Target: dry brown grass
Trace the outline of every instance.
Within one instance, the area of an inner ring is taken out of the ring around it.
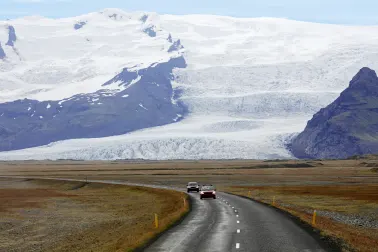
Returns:
[[[238,189],[244,191],[251,191],[253,194],[261,192],[269,192],[274,194],[285,195],[294,195],[299,197],[304,198],[308,196],[325,196],[330,197],[350,199],[373,202],[378,203],[378,184],[373,184],[355,185],[331,185],[313,186],[309,185],[303,186],[233,186],[234,189]]]
[[[378,173],[371,171],[378,165],[378,156],[372,156],[366,159],[344,160],[292,160],[282,161],[272,160],[268,161],[246,160],[214,161],[189,161],[135,162],[117,161],[111,162],[51,161],[39,162],[35,161],[21,162],[0,162],[0,176],[28,176],[69,178],[84,179],[117,180],[132,182],[184,187],[188,181],[195,181],[215,184],[219,190],[231,190],[236,193],[247,194],[246,187],[250,187],[253,191],[253,197],[266,202],[271,202],[274,195],[279,203],[285,203],[289,206],[285,209],[307,220],[311,216],[302,210],[309,210],[314,209],[338,212],[344,214],[377,215],[377,203],[374,199],[376,187],[378,183]],[[343,237],[350,243],[363,248],[367,244],[373,244],[367,251],[377,247],[374,242],[376,231],[354,227],[338,223],[325,218],[324,220],[320,217],[318,227],[339,237]],[[359,236],[362,244],[357,245]],[[367,190],[364,185],[368,185]]]
[[[67,195],[58,192],[54,190],[34,189],[28,189],[30,190],[22,189],[0,189],[0,212],[10,212],[15,209],[28,208],[34,208],[41,207],[44,198],[59,197],[67,197]]]
[[[172,191],[139,187],[72,182],[39,180],[23,181],[24,180],[13,181],[14,189],[7,180],[7,186],[1,186],[4,180],[0,180],[0,202],[2,206],[0,218],[0,235],[1,239],[0,251],[100,251],[130,251],[134,248],[140,246],[160,232],[164,230],[181,217],[188,209],[184,206],[183,199],[187,196],[182,193]],[[154,213],[158,213],[160,226],[157,230],[154,226]]]
[[[251,187],[245,186],[243,187],[239,186],[229,187],[227,191],[237,194],[250,197],[254,199],[265,203],[272,204],[275,196],[275,203],[276,207],[280,208],[294,215],[299,217],[304,221],[310,224],[312,223],[312,214],[310,212],[314,209],[319,210],[323,210],[345,214],[363,214],[373,216],[378,220],[377,212],[378,208],[378,185],[374,184],[366,185],[338,185],[316,186],[259,186]],[[348,245],[344,246],[344,251],[352,251],[352,247],[359,251],[365,251],[370,252],[377,251],[378,243],[378,230],[353,226],[334,221],[326,217],[322,217],[317,215],[316,228],[322,230],[324,235],[343,239]]]
[[[110,179],[171,185],[181,185],[189,180],[193,180],[216,183],[220,186],[227,185],[258,185],[299,184],[322,184],[345,183],[378,183],[378,173],[372,173],[371,168],[361,164],[363,160],[323,161],[263,161],[247,160],[237,161],[195,161],[127,162],[123,161],[109,162],[92,162],[64,161],[54,162],[50,161],[40,162],[0,162],[0,176],[23,176],[58,177],[87,179]],[[305,168],[287,168],[288,164],[298,166],[305,164],[313,166]],[[367,160],[366,163],[378,163],[376,160]],[[263,168],[268,167],[281,167],[279,168]]]

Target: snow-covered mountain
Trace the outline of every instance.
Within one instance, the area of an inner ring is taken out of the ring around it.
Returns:
[[[149,13],[128,13],[114,8],[77,17],[53,20],[40,17],[30,17],[0,22],[0,150],[0,159],[112,159],[135,158],[161,159],[202,158],[282,158],[291,156],[285,145],[289,138],[302,130],[313,114],[336,98],[356,72],[365,66],[378,70],[378,26],[365,27],[318,24],[271,18],[239,18],[197,15],[178,16]]]

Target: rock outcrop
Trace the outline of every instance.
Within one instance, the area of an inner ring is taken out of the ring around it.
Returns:
[[[148,36],[152,37],[156,37],[157,33],[156,32],[156,27],[153,25],[151,25],[143,29],[143,32],[147,34]]]
[[[168,52],[179,51],[179,50],[184,48],[181,43],[180,39],[179,39],[175,41],[174,41],[170,47],[169,46]]]
[[[358,73],[351,81],[349,86],[333,103],[317,112],[308,123],[304,131],[294,138],[290,146],[292,153],[299,158],[313,158],[336,159],[346,158],[355,155],[378,153],[378,78],[375,72],[368,68],[362,68]]]
[[[15,29],[12,25],[8,26],[8,34],[9,32],[8,39],[8,43],[7,41],[6,45],[11,46],[13,47],[15,42],[16,42],[17,38]]]
[[[77,30],[78,30],[84,27],[87,23],[87,22],[82,21],[80,22],[79,22],[74,25],[74,29]]]
[[[6,55],[4,49],[3,49],[0,41],[0,59],[2,59],[6,58]]]
[[[20,149],[38,146],[61,140],[77,138],[92,138],[118,135],[140,129],[173,123],[183,118],[187,111],[186,107],[180,101],[173,101],[177,96],[170,82],[175,78],[172,74],[173,69],[187,67],[184,57],[177,57],[165,62],[157,63],[147,68],[132,71],[126,68],[118,75],[103,85],[103,89],[91,94],[81,94],[59,101],[53,101],[19,100],[0,104],[0,151]],[[109,85],[116,85],[109,89]]]

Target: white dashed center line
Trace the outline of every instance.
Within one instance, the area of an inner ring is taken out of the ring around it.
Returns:
[[[240,247],[240,243],[236,243],[236,249],[239,249]]]
[[[237,219],[239,216],[240,215],[236,215]]]
[[[237,223],[239,224],[240,222],[238,219]]]
[[[237,233],[240,233],[240,229],[237,229]]]

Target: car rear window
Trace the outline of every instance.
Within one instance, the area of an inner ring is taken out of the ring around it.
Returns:
[[[214,190],[214,187],[210,186],[206,186],[202,187],[202,190]]]
[[[190,183],[187,185],[192,186],[196,186],[198,184],[196,183]]]

